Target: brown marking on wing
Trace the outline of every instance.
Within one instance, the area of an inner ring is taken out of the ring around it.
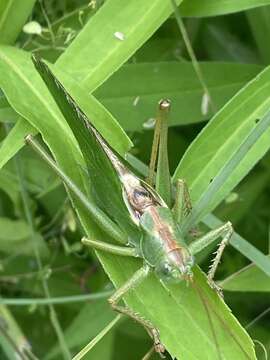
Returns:
[[[162,239],[163,239],[165,247],[168,253],[176,250],[181,249],[181,246],[177,243],[175,239],[171,228],[168,224],[164,224],[164,222],[162,222],[158,213],[156,207],[152,206],[150,208],[149,206],[149,211],[151,214],[153,218],[155,224],[156,230],[159,234]]]
[[[164,249],[168,257],[174,264],[180,268],[183,267],[184,263],[183,248],[176,241],[172,230],[170,226],[162,221],[161,220],[156,208],[156,207],[153,206],[149,208],[149,210],[155,223],[156,230],[160,236],[162,240],[164,245]]]

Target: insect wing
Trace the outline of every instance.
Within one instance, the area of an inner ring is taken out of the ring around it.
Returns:
[[[35,66],[69,125],[78,143],[86,163],[90,184],[90,194],[98,206],[111,218],[120,226],[122,230],[132,238],[131,242],[136,242],[136,239],[139,238],[139,232],[136,226],[132,222],[128,211],[122,196],[122,187],[117,173],[103,147],[102,142],[112,151],[114,155],[121,161],[120,155],[113,151],[85,114],[44,62],[34,57],[33,60]]]

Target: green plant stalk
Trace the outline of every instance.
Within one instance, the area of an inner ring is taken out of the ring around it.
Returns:
[[[182,19],[180,13],[179,9],[175,1],[176,0],[171,0],[172,5],[174,9],[175,16],[179,29],[184,41],[187,50],[198,79],[200,82],[203,90],[206,95],[212,109],[212,112],[215,113],[216,111],[216,107],[214,103],[207,85],[202,72],[194,51],[191,44],[189,37]]]
[[[14,358],[14,356],[19,356],[23,360],[29,360],[24,351],[28,345],[27,341],[21,331],[12,315],[7,307],[1,304],[0,309],[0,342],[1,348],[6,355],[8,359]]]
[[[0,305],[3,304],[11,306],[20,306],[39,305],[60,304],[64,304],[78,302],[83,302],[87,301],[98,300],[106,298],[112,294],[112,291],[105,291],[99,293],[87,294],[61,297],[39,298],[0,298]]]
[[[93,339],[76,355],[71,359],[74,360],[79,360],[83,358],[101,339],[114,327],[121,318],[123,316],[120,314],[118,314],[100,333]]]

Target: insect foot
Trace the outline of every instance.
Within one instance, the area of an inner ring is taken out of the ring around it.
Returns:
[[[219,296],[223,299],[224,297],[222,288],[213,280],[208,278],[208,283],[211,288],[216,291]]]
[[[159,332],[156,328],[152,327],[148,327],[147,330],[147,331],[153,340],[154,344],[155,351],[160,354],[161,358],[165,358],[163,354],[165,352],[165,348],[163,344],[161,343],[160,339]]]

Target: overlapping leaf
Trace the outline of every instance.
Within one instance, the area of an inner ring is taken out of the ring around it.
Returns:
[[[191,1],[185,0],[180,7],[181,12],[183,16],[201,17],[208,16],[215,16],[220,15],[237,12],[266,5],[269,5],[269,0],[247,0],[243,1],[239,0],[218,0],[220,1],[212,0],[193,0]]]
[[[245,153],[239,161],[227,174],[218,188],[209,193],[209,189],[222,168],[229,165],[230,161],[238,154],[240,148],[246,140],[247,136],[253,132],[255,137],[257,132],[256,125],[269,112],[270,104],[270,69],[268,67],[262,72],[239,92],[233,98],[229,103],[217,113],[193,142],[185,154],[175,172],[174,179],[181,178],[185,179],[189,185],[191,196],[196,209],[196,202],[208,191],[208,199],[207,204],[196,220],[197,221],[205,215],[213,210],[263,156],[270,147],[269,139],[270,129],[268,128],[262,133],[250,147],[246,147]]]
[[[22,1],[10,0],[2,0],[0,4],[0,34],[1,32],[0,41],[1,44],[11,44],[15,41],[21,30],[25,22],[30,14],[35,3],[35,0],[26,0]]]
[[[269,277],[260,269],[254,264],[252,264],[242,269],[236,273],[225,279],[221,283],[222,288],[229,291],[258,292],[270,292],[270,284]]]

